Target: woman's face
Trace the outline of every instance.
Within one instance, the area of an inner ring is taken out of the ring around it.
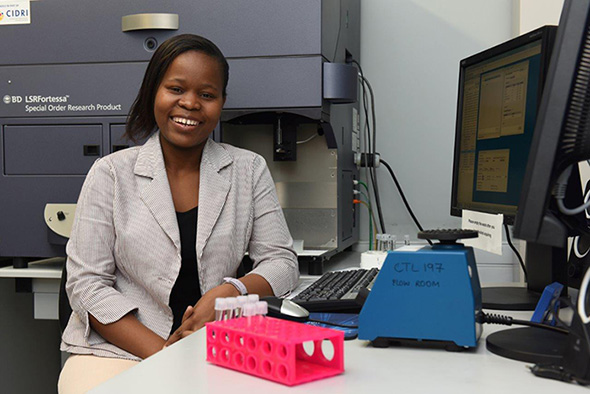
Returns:
[[[216,59],[206,54],[195,51],[189,51],[183,53],[174,59],[167,70],[156,92],[154,107],[155,120],[160,130],[163,144],[168,144],[177,149],[187,149],[202,148],[205,144],[207,139],[218,123],[225,99],[222,94],[223,88],[223,77],[220,64]]]

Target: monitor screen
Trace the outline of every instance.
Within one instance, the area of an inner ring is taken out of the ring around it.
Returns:
[[[460,61],[460,71],[451,210],[451,215],[460,216],[463,209],[495,214],[500,213],[505,215],[506,223],[512,224],[517,211],[520,194],[533,134],[546,69],[549,59],[556,27],[547,26]]]

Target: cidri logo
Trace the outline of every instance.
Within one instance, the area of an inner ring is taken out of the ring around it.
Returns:
[[[2,12],[0,12],[0,22],[4,17],[4,13]]]

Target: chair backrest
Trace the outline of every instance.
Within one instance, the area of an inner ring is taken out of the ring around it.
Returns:
[[[70,317],[72,311],[67,294],[65,289],[65,285],[67,280],[67,273],[65,261],[64,263],[60,284],[60,287],[58,301],[58,314],[59,322],[61,333],[63,333],[66,327]]]

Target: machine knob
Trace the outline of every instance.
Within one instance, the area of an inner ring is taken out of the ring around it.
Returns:
[[[57,217],[59,221],[63,221],[67,218],[66,217],[63,211],[58,211],[57,213]]]

